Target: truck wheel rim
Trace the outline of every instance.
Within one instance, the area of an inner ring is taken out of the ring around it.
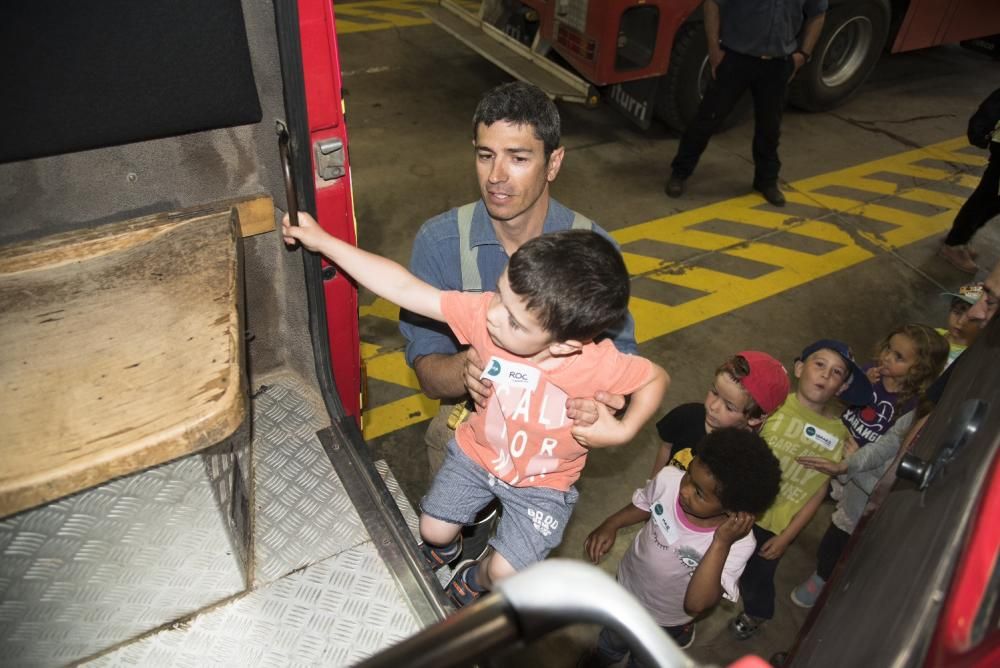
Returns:
[[[841,25],[828,42],[821,61],[821,77],[823,85],[829,88],[835,88],[844,84],[860,70],[866,61],[873,37],[873,27],[869,18],[857,15]]]

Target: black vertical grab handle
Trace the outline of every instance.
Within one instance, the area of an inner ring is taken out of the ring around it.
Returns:
[[[298,226],[298,208],[289,147],[289,136],[286,126],[280,121],[276,121],[276,130],[278,137],[280,159],[285,188],[288,217],[291,225]]]

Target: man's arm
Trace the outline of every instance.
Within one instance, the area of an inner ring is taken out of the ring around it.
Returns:
[[[434,320],[443,321],[444,317],[441,308],[441,291],[418,278],[396,262],[363,250],[332,236],[324,231],[310,214],[300,211],[298,218],[298,226],[291,226],[287,213],[282,222],[282,232],[286,243],[300,242],[308,250],[320,253],[336,264],[356,281],[376,294],[408,310]]]
[[[747,535],[755,521],[754,514],[741,512],[730,515],[723,524],[716,529],[712,542],[693,573],[687,588],[683,605],[686,612],[692,616],[696,616],[715,605],[722,597],[722,574],[732,546],[735,542]]]
[[[725,54],[721,47],[720,40],[720,9],[718,4],[713,0],[705,0],[703,7],[704,25],[707,40],[709,60],[711,68],[712,78],[716,78],[716,72],[717,68],[724,58]]]
[[[421,388],[428,397],[434,399],[451,399],[465,396],[467,392],[479,406],[484,407],[489,394],[490,382],[480,379],[483,369],[483,363],[474,349],[469,348],[454,354],[430,354],[418,357],[415,361],[413,367]]]
[[[821,505],[828,492],[830,481],[826,481],[821,487],[793,517],[788,526],[780,533],[767,541],[759,550],[759,555],[767,559],[776,559],[780,557],[801,531],[810,521]]]
[[[810,17],[806,20],[800,33],[801,37],[799,41],[799,49],[792,55],[794,66],[796,72],[806,63],[806,53],[811,57],[816,44],[822,31],[822,27],[825,21],[825,13],[821,13]]]

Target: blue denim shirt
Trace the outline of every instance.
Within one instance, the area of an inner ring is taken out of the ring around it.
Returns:
[[[746,55],[780,57],[790,55],[799,48],[798,37],[806,18],[810,18],[826,12],[829,0],[715,0],[720,12],[720,40],[727,49]]]
[[[425,221],[415,237],[410,264],[410,271],[424,281],[443,290],[461,290],[461,272],[456,208]],[[432,321],[404,310],[400,311],[400,331],[407,340],[406,361],[412,367],[416,358],[430,354],[454,354],[462,348],[446,324]],[[487,290],[494,290],[498,280],[509,259],[502,245],[496,236],[484,205],[478,201],[473,214],[470,243],[478,248],[478,266],[483,288]],[[572,228],[574,212],[550,198],[547,215],[543,227],[543,234]],[[633,354],[637,352],[634,331],[634,322],[630,313],[620,329],[607,332],[620,352]],[[594,230],[617,244],[604,230],[595,224]]]

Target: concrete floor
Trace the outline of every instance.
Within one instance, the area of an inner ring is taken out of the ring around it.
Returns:
[[[343,35],[339,42],[345,79],[355,198],[361,246],[406,264],[415,231],[426,218],[477,197],[470,143],[472,113],[480,93],[509,78],[432,25]],[[892,326],[909,320],[943,326],[948,306],[936,295],[968,279],[935,257],[939,236],[890,252],[870,244],[874,259],[642,344],[639,352],[665,365],[673,380],[662,413],[682,402],[703,400],[714,367],[731,353],[748,347],[766,350],[790,366],[802,346],[820,337],[840,337],[859,351],[869,351]],[[782,178],[791,182],[963,135],[968,115],[1000,82],[995,61],[950,47],[885,58],[859,95],[831,113],[809,114],[789,109],[783,122]],[[750,122],[714,138],[683,199],[670,200],[661,191],[679,138],[660,124],[642,134],[609,108],[589,110],[562,104],[566,158],[553,192],[556,198],[613,230],[750,193]],[[737,608],[724,602],[698,624],[698,636],[690,655],[700,661],[723,665],[749,652],[765,657],[790,647],[807,613],[789,603],[789,590],[813,571],[815,550],[833,507],[826,507],[784,556],[778,575],[778,611],[761,636],[741,644],[730,639],[724,625]],[[646,480],[658,442],[651,424],[633,444],[615,450],[593,452],[579,485],[581,499],[556,556],[583,559],[583,538],[607,516],[627,502],[633,489]],[[422,442],[423,426],[419,424],[373,440],[376,456],[386,458],[414,504],[429,484]],[[594,639],[597,629],[583,626],[559,634],[518,659],[519,665],[569,666]],[[391,321],[365,318],[361,338],[389,350],[401,348],[402,340]],[[981,266],[990,267],[1000,259],[1000,227],[995,221],[977,237]],[[612,574],[633,533],[625,531],[601,567]],[[369,400],[374,406],[393,399],[399,388],[372,382]],[[852,218],[825,211],[845,227],[857,224]]]

